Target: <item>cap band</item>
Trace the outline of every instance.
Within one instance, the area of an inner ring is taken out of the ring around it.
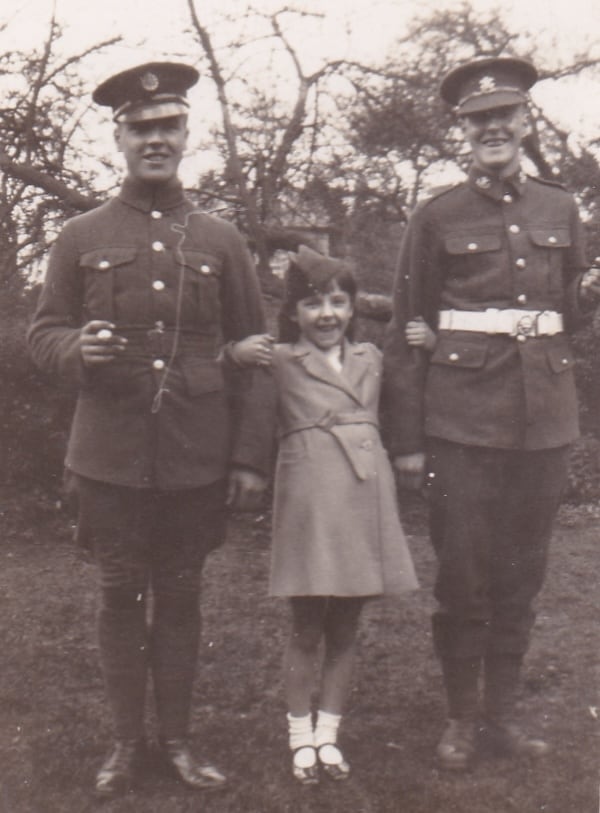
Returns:
[[[181,115],[186,115],[189,109],[189,104],[185,98],[168,94],[156,94],[151,100],[143,101],[126,102],[114,111],[113,120],[118,123],[140,121],[164,118]]]

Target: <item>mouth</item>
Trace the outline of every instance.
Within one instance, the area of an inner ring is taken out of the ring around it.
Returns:
[[[151,164],[160,164],[167,160],[169,156],[164,153],[150,153],[143,156],[143,159],[147,162]]]
[[[481,143],[486,147],[492,148],[496,148],[504,146],[510,140],[506,138],[490,138],[488,139],[483,139]]]

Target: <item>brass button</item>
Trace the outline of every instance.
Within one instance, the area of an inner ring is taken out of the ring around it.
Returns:
[[[520,269],[522,269],[526,267],[526,260],[523,258],[518,258],[515,262],[516,267]]]
[[[517,302],[521,304],[525,304],[527,302],[527,298],[525,294],[520,294],[517,298]]]
[[[155,359],[152,364],[153,368],[158,371],[164,369],[165,365],[165,364],[164,360],[160,359]]]
[[[563,358],[561,361],[561,362],[563,365],[567,365],[569,362],[570,361],[566,358]]]
[[[477,249],[478,248],[478,244],[475,242],[470,242],[467,246],[468,250],[473,251]]]
[[[165,287],[165,283],[161,280],[154,280],[152,284],[153,289],[157,291],[163,291]]]
[[[164,250],[164,244],[160,241],[154,241],[152,244],[152,249],[157,252],[160,252]]]
[[[551,244],[555,244],[557,243],[557,239],[556,236],[552,235],[551,234],[548,238],[548,242]]]
[[[162,218],[162,214],[160,211],[156,210],[152,210],[150,214],[151,214],[151,218],[157,220]]]
[[[108,260],[101,260],[98,264],[98,268],[104,270],[110,267],[110,264]]]
[[[211,270],[209,265],[203,264],[200,268],[201,273],[206,274],[210,274]]]
[[[450,361],[455,361],[459,360],[459,354],[455,352],[451,352],[448,357]]]
[[[509,227],[509,231],[513,234],[517,234],[520,233],[520,227],[516,224],[511,224]]]
[[[512,195],[508,194],[509,193],[503,195],[503,202],[507,203],[511,203],[513,200],[513,199]]]

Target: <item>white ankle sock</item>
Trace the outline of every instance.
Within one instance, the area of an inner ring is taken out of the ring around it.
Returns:
[[[304,716],[296,717],[288,713],[287,716],[289,739],[289,743],[291,750],[295,751],[300,748],[307,747],[313,747],[313,735],[312,716],[310,713]]]
[[[341,715],[327,712],[323,710],[319,710],[318,712],[314,735],[314,743],[316,748],[326,744],[335,744],[337,740],[337,734],[341,719]]]

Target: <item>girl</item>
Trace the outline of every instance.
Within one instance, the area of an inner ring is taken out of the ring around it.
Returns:
[[[395,485],[391,468],[378,434],[377,417],[381,377],[381,353],[374,345],[352,343],[352,325],[357,282],[346,264],[302,246],[292,258],[287,275],[287,293],[280,317],[281,344],[273,346],[267,337],[251,337],[235,346],[232,357],[241,363],[263,363],[271,357],[278,402],[279,449],[275,477],[270,595],[288,597],[291,606],[292,626],[284,661],[285,683],[293,774],[302,784],[317,783],[320,770],[334,780],[346,780],[351,770],[337,742],[337,733],[350,682],[360,613],[368,597],[417,589],[417,579],[397,514]],[[311,706],[315,668],[322,639],[324,643],[319,702],[314,728]]]

